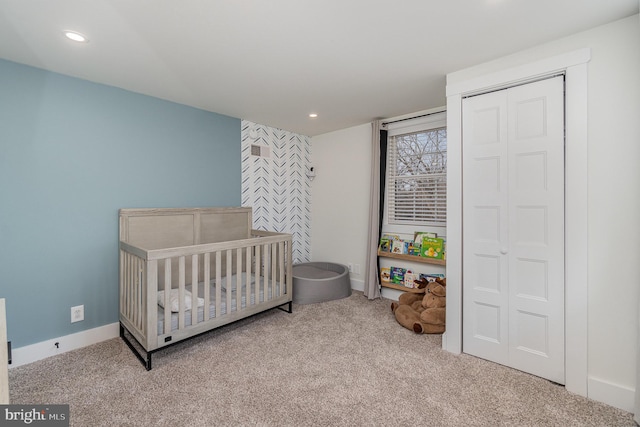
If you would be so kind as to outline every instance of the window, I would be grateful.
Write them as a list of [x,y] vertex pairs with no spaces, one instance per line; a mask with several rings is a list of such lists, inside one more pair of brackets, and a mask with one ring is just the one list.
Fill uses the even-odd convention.
[[408,133],[389,132],[388,148],[387,187],[387,219],[389,224],[442,226],[446,226],[446,179],[447,145],[446,129],[441,121],[437,122],[440,126],[436,127],[424,126],[426,130],[414,130]]

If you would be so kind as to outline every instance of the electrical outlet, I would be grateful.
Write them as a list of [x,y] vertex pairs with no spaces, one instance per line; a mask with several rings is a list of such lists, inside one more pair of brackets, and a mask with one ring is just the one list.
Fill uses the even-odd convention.
[[352,272],[353,270],[353,266],[351,262],[350,264],[349,262],[348,267],[349,272]]
[[84,320],[84,305],[81,305],[77,306],[71,307],[71,323],[82,321]]

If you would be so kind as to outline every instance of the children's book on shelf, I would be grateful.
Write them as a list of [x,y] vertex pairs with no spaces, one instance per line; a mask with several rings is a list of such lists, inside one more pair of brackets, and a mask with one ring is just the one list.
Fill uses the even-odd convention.
[[411,272],[409,269],[405,274],[404,277],[404,286],[408,288],[414,288],[417,286],[414,281],[419,279],[420,274]]
[[381,237],[379,248],[380,252],[390,252],[391,250],[391,240],[388,239],[383,237],[382,239]]
[[400,285],[404,285],[404,277],[407,270],[406,268],[398,267],[390,267],[390,271],[391,281],[394,284]]
[[421,231],[417,231],[415,232],[414,233],[414,244],[418,249],[419,250],[422,244],[423,238],[427,237],[428,238],[436,238],[438,233]]
[[432,282],[436,280],[436,278],[443,279],[445,278],[445,274],[433,273],[420,273],[419,275],[419,279],[425,279],[429,282]]
[[389,234],[383,234],[380,240],[379,248],[380,252],[392,252],[392,248],[393,242],[400,239],[401,238],[397,235]]
[[381,267],[380,270],[380,279],[382,284],[389,283],[391,283],[391,275],[390,268],[388,267]]
[[420,254],[424,257],[436,259],[443,259],[444,251],[444,240],[441,238],[435,238],[423,237]]
[[394,240],[392,243],[392,253],[399,254],[407,254],[408,252],[409,245],[410,241],[400,240]]
[[413,242],[411,242],[408,248],[408,255],[416,256],[420,256],[420,247],[415,245]]

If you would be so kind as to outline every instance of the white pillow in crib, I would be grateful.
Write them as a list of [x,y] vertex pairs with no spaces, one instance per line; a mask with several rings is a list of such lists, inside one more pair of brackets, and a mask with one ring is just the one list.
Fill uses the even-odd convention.
[[[172,312],[179,312],[179,289],[172,289],[170,293],[170,306]],[[192,306],[192,296],[190,291],[184,290],[184,302],[185,310],[190,310]],[[159,291],[157,295],[159,305],[164,309],[164,291]],[[197,303],[198,307],[204,306],[204,299],[199,297]]]

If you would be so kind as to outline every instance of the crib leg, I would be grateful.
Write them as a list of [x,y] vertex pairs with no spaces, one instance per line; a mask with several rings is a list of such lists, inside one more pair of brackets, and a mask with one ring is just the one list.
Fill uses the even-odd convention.
[[120,322],[120,337],[127,345],[134,354],[138,359],[145,367],[147,371],[152,370],[152,352],[146,352],[146,361],[141,354],[129,340],[125,334],[125,329]]
[[283,311],[285,311],[289,313],[290,315],[292,312],[292,303],[291,301],[284,305],[288,305],[288,309],[282,308],[283,306],[276,307],[279,309]]

